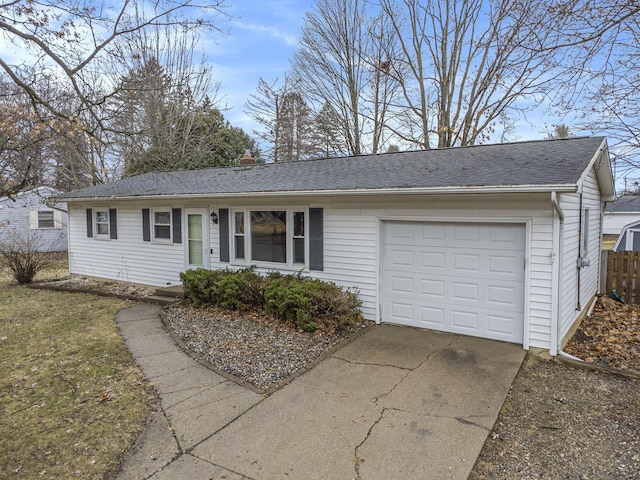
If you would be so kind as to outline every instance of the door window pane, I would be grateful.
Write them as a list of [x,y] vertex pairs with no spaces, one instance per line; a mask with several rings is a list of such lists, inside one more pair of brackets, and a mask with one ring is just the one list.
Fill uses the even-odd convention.
[[189,264],[201,266],[203,265],[203,250],[202,219],[202,215],[198,214],[189,214],[187,220],[188,234],[188,250]]

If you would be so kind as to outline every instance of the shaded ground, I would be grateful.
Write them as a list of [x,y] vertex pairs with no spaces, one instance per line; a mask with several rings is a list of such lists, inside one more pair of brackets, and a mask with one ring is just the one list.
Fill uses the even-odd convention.
[[640,478],[640,403],[639,381],[620,376],[568,366],[558,362],[534,361],[523,366],[512,387],[494,427],[491,432],[469,479],[636,479]]
[[[640,478],[640,380],[620,375],[566,365],[556,361],[532,361],[525,362],[514,383],[469,479],[569,479]],[[589,318],[585,318],[574,337],[565,348],[566,352],[597,366],[626,370],[633,374],[640,375],[640,306],[623,304],[607,298],[601,298]]]

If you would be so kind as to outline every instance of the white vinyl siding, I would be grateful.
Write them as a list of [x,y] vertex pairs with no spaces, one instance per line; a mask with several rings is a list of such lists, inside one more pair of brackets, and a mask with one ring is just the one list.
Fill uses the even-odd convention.
[[[118,239],[102,243],[98,247],[92,238],[86,237],[86,218],[85,209],[92,205],[71,205],[69,209],[69,265],[70,273],[158,286],[180,284],[179,273],[184,270],[184,244],[151,243],[143,241],[141,209],[146,205],[130,205],[116,204],[117,216]],[[93,210],[105,210],[97,207]]]
[[[336,197],[246,198],[207,201],[208,212],[229,209],[229,242],[231,262],[220,262],[219,225],[208,222],[209,257],[205,263],[212,268],[241,268],[251,262],[234,262],[234,212],[252,210],[258,204],[269,210],[306,211],[310,208],[323,208],[324,245],[323,249],[324,271],[310,271],[302,265],[286,264],[277,267],[284,273],[295,273],[336,283],[340,286],[357,289],[365,317],[371,320],[380,320],[381,289],[380,285],[381,227],[384,221],[406,221],[512,223],[526,225],[525,269],[524,346],[548,348],[551,340],[552,260],[553,247],[552,206],[549,192],[537,194],[499,194],[444,196],[401,195]],[[112,206],[118,211],[118,241],[106,242],[97,253],[94,242],[86,238],[85,208],[98,208],[87,202],[73,205],[70,216],[70,271],[74,273],[160,286],[179,283],[179,273],[185,269],[185,245],[143,243],[140,208],[158,208],[163,203],[118,202]],[[559,200],[566,216],[562,248],[561,313],[561,330],[565,331],[577,317],[575,293],[576,263],[579,241],[577,237],[578,207],[578,194],[561,194]],[[593,174],[585,178],[583,203],[591,212],[588,256],[591,265],[582,271],[582,302],[587,302],[596,292],[600,217],[599,195]],[[255,271],[265,274],[275,267],[265,265]],[[203,207],[194,201],[192,205],[178,205],[173,208]]]
[[580,268],[580,285],[578,298],[578,272],[577,263],[581,250],[581,239],[578,235],[580,224],[580,193],[570,194],[564,194],[560,196],[560,205],[565,214],[563,233],[560,296],[560,315],[559,336],[560,340],[567,333],[575,321],[591,300],[598,290],[599,273],[598,269],[600,252],[600,195],[594,169],[584,175],[582,189],[582,210],[588,209],[590,213],[588,240],[589,249],[584,258],[590,265]]
[[603,234],[608,235],[619,235],[621,232],[623,227],[634,222],[640,221],[640,212],[614,212],[612,213],[605,213],[603,220]]
[[[17,195],[15,201],[0,196],[0,240],[16,232],[20,234],[37,234],[40,251],[67,251],[67,217],[65,204],[59,204],[52,206],[45,204],[45,198],[55,193],[51,188],[41,187],[35,190],[23,192]],[[40,211],[53,211],[54,219],[54,227],[38,228],[38,213]]]

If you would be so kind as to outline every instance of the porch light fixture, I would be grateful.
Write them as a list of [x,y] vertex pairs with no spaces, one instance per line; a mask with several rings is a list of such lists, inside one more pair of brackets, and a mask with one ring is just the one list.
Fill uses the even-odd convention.
[[212,211],[211,215],[210,213],[211,220],[213,224],[218,224],[218,217],[216,212],[214,211]]

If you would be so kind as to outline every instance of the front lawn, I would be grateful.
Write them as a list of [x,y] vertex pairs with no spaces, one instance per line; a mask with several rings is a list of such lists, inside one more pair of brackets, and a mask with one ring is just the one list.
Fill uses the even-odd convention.
[[114,319],[117,312],[128,305],[125,301],[101,298],[84,294],[53,292],[9,285],[8,276],[0,278],[0,412],[0,478],[16,479],[105,478],[117,468],[122,457],[136,440],[156,405],[156,397],[121,340]]

